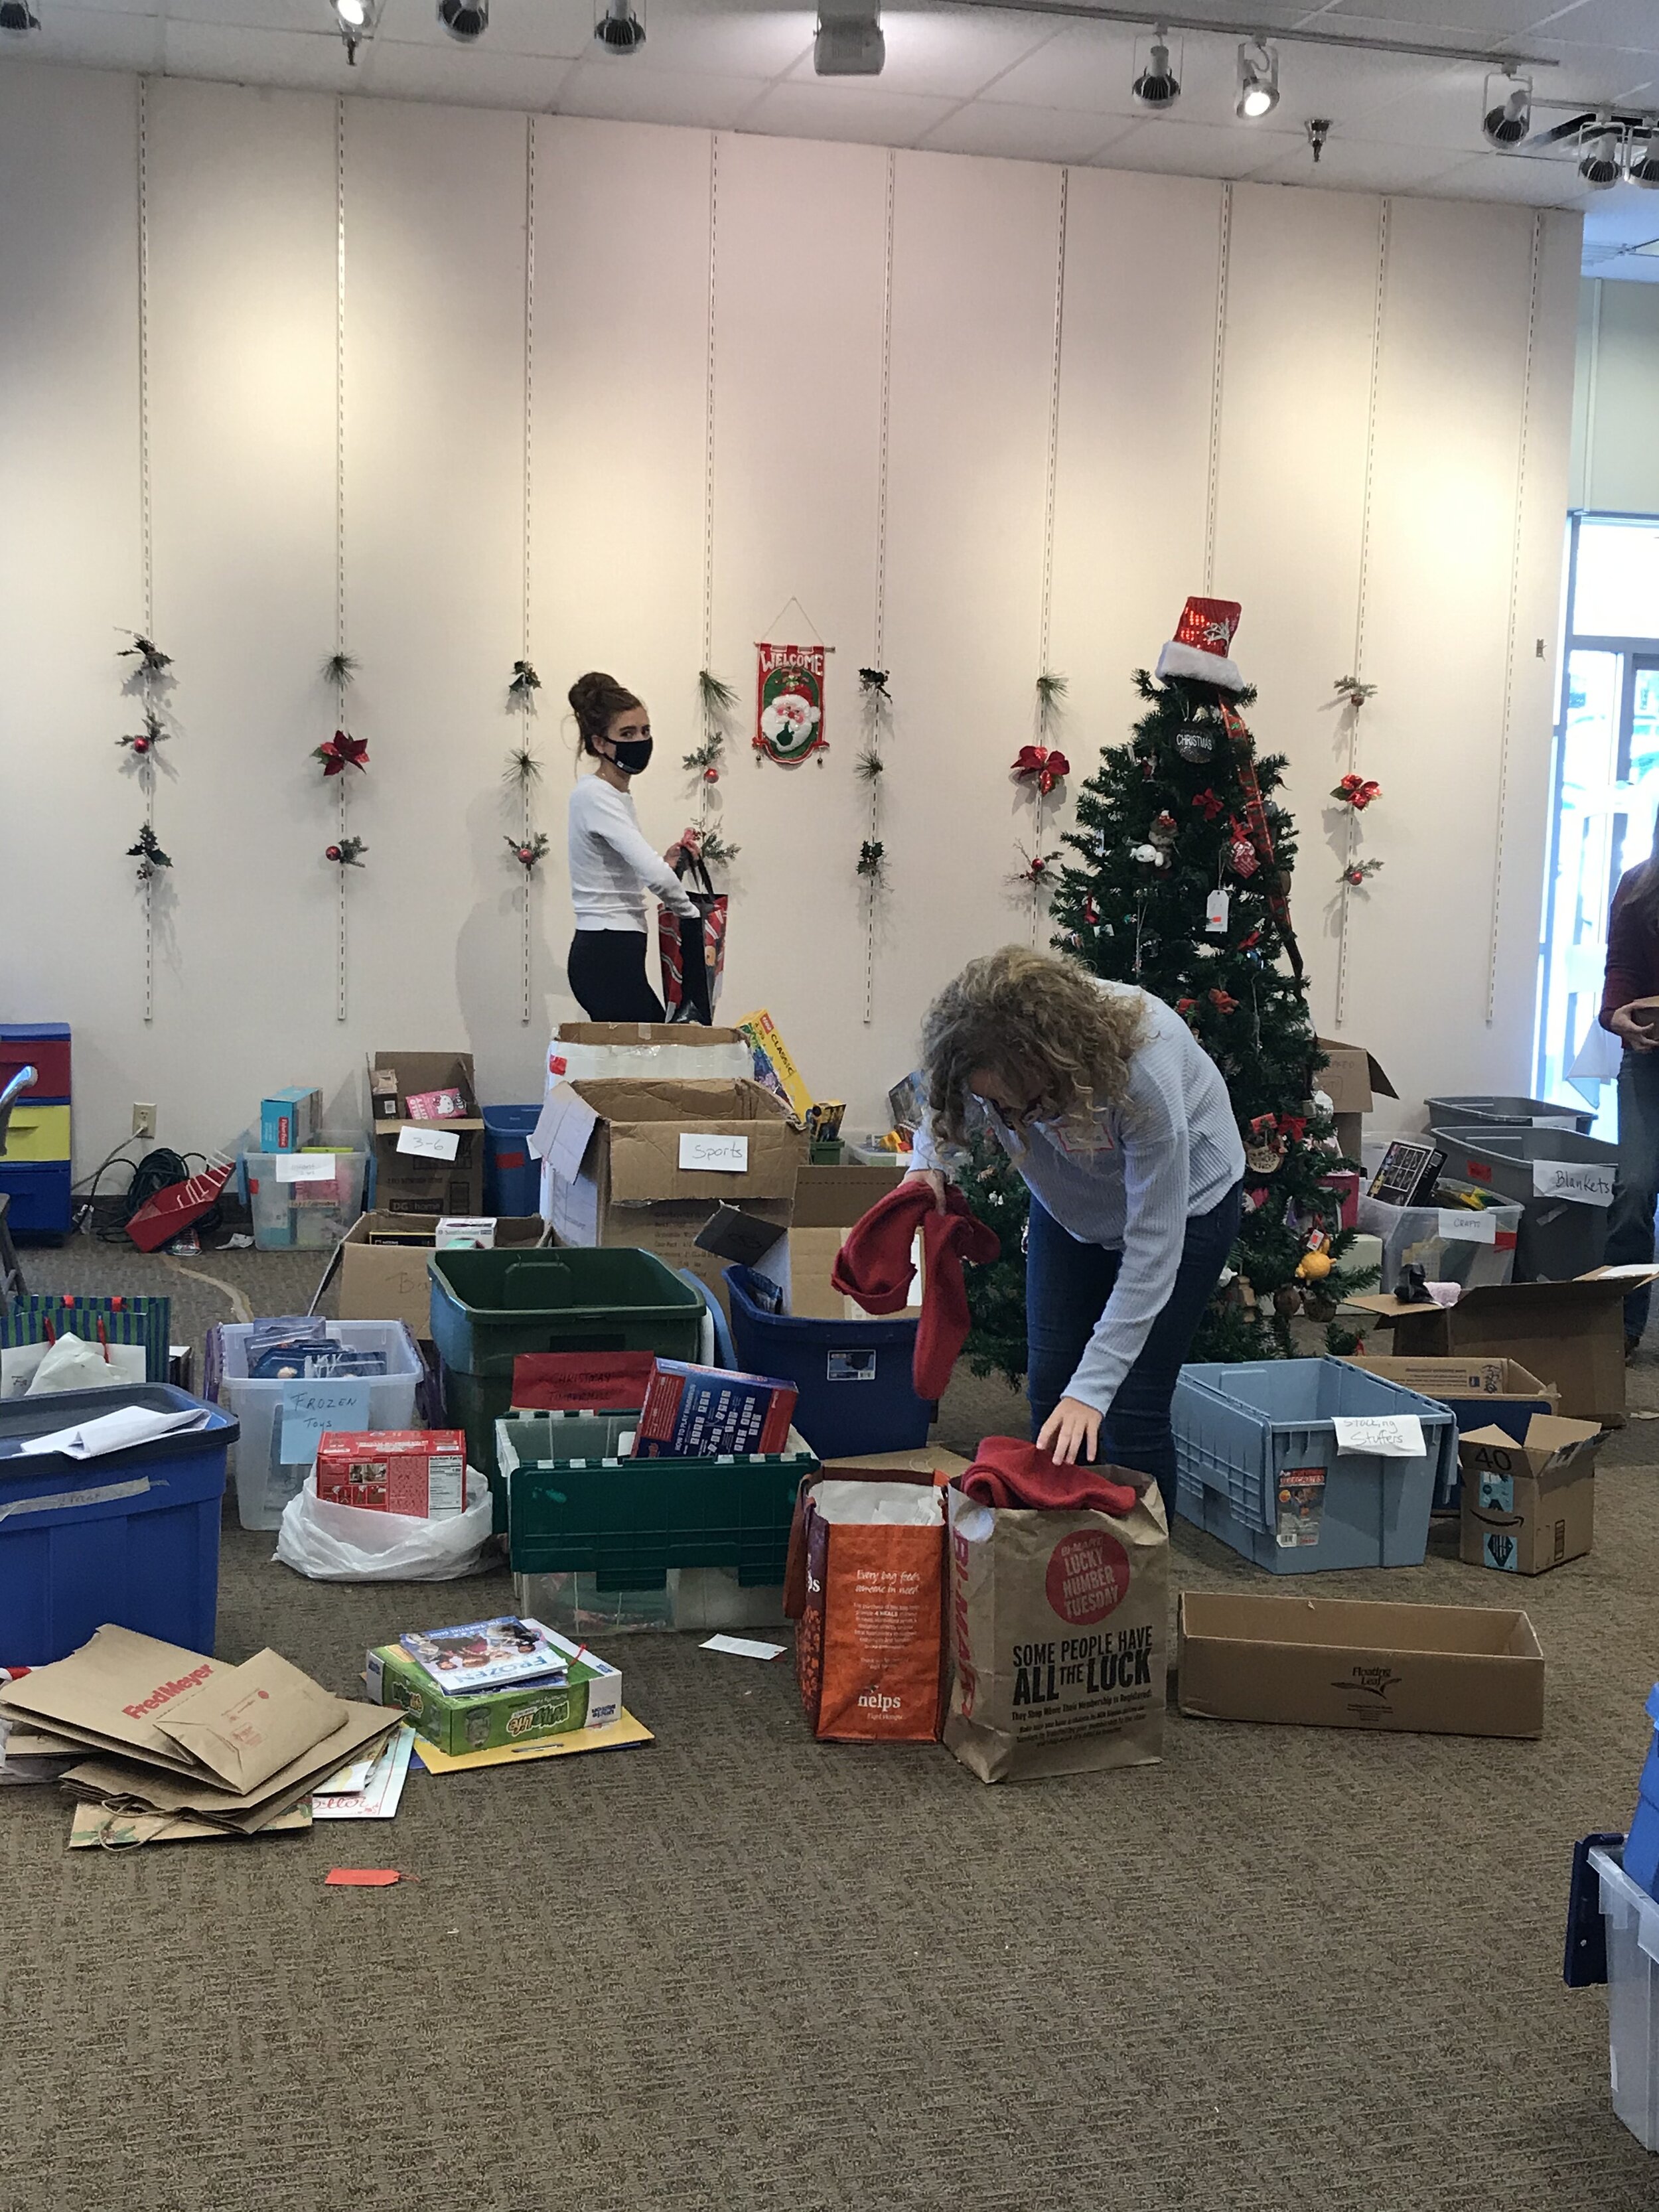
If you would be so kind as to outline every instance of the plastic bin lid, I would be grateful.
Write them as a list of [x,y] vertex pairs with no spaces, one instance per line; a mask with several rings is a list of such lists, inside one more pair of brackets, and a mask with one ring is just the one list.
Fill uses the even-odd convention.
[[[32,1475],[72,1468],[82,1471],[226,1449],[240,1434],[240,1422],[216,1406],[172,1385],[144,1383],[44,1395],[0,1402],[0,1472]],[[171,1433],[119,1452],[91,1460],[71,1459],[60,1453],[28,1455],[13,1468],[21,1443],[128,1407],[166,1413],[201,1407],[210,1416],[204,1428]]]

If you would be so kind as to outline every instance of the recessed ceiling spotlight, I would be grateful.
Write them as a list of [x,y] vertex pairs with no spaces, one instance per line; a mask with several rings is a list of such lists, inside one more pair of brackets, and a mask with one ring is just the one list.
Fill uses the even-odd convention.
[[1241,120],[1257,120],[1269,113],[1279,103],[1279,58],[1277,52],[1259,39],[1242,40],[1237,50],[1237,93],[1235,112]]
[[1611,125],[1610,118],[1605,112],[1587,131],[1581,142],[1583,149],[1577,165],[1579,176],[1589,187],[1595,190],[1610,189],[1620,178],[1620,132]]
[[1481,128],[1486,141],[1503,151],[1519,145],[1528,135],[1531,126],[1531,80],[1510,70],[1486,78]]
[[40,22],[27,0],[0,0],[0,32],[20,37],[26,36],[40,29]]
[[1156,27],[1145,65],[1139,69],[1132,83],[1132,97],[1138,105],[1158,112],[1167,112],[1180,98],[1181,85],[1171,62],[1167,28],[1161,24]]
[[611,0],[596,19],[593,37],[606,55],[623,57],[635,52],[646,43],[646,25],[643,16],[635,11],[631,0]]
[[813,59],[815,75],[822,76],[879,75],[884,64],[885,50],[878,0],[820,0],[815,29]]

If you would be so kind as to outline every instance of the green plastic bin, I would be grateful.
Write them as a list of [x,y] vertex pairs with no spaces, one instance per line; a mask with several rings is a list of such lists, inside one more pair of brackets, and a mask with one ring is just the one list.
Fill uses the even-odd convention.
[[497,1423],[497,1459],[507,1496],[509,1562],[515,1575],[560,1571],[592,1572],[599,1591],[660,1589],[671,1568],[719,1567],[732,1571],[742,1587],[781,1584],[799,1480],[821,1463],[793,1429],[783,1453],[698,1459],[634,1459],[617,1456],[620,1437],[637,1426],[637,1413],[528,1415]]
[[634,1350],[695,1362],[699,1355],[704,1305],[699,1292],[652,1254],[631,1248],[560,1248],[554,1249],[442,1249],[428,1253],[431,1334],[441,1358],[446,1419],[465,1432],[469,1462],[489,1477],[495,1492],[495,1529],[507,1528],[505,1496],[496,1478],[495,1424],[510,1408],[514,1359],[523,1353]]

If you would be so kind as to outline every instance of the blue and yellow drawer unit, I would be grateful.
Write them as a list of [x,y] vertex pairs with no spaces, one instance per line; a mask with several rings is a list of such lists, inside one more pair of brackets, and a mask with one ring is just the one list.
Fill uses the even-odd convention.
[[71,1048],[70,1026],[62,1023],[0,1023],[0,1090],[22,1066],[33,1065],[39,1080],[21,1095],[12,1110],[4,1154],[0,1155],[0,1191],[9,1197],[8,1223],[14,1235],[67,1235],[71,1226]]

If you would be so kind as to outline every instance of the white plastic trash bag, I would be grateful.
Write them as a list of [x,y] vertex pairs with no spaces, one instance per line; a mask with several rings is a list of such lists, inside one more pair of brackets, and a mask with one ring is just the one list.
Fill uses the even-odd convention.
[[490,1538],[493,1511],[489,1480],[469,1466],[466,1470],[466,1509],[459,1516],[438,1519],[414,1518],[321,1500],[317,1497],[314,1472],[283,1510],[274,1557],[308,1578],[346,1582],[423,1582],[454,1579],[480,1571]]

